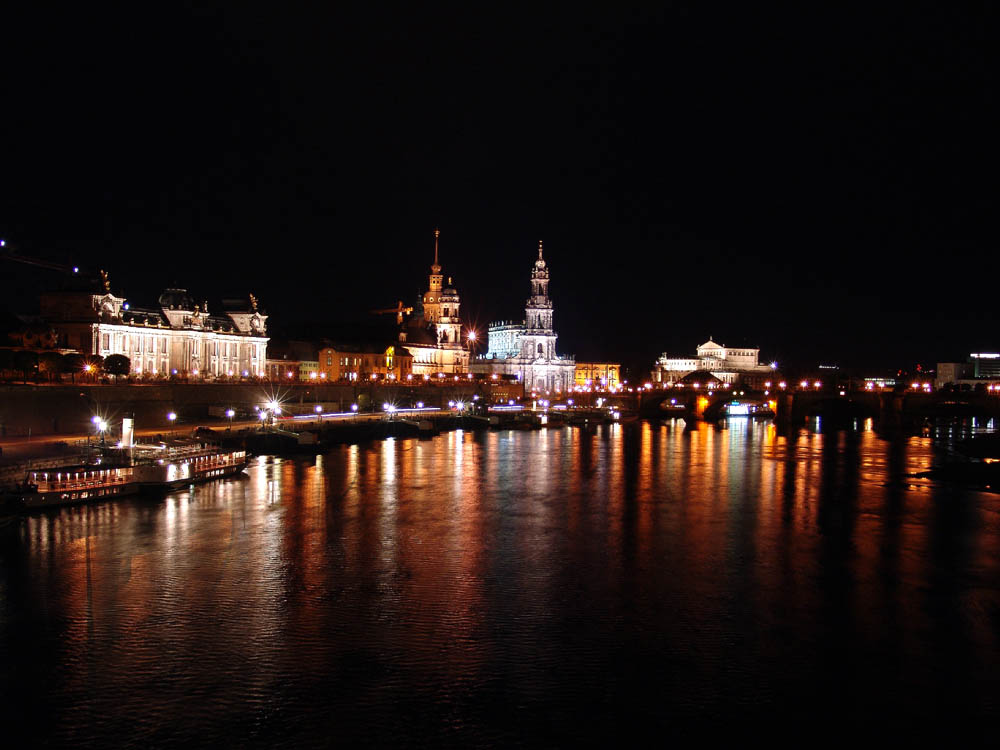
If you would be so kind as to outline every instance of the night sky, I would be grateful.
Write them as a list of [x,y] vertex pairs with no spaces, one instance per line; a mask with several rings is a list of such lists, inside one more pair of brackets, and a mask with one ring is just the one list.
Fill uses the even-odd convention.
[[[436,226],[441,228],[442,265],[462,295],[464,316],[482,332],[492,318],[521,318],[538,239],[545,241],[560,352],[648,367],[661,351],[685,356],[710,335],[722,343],[760,345],[767,360],[896,368],[1000,347],[995,315],[996,244],[985,215],[996,210],[991,161],[992,80],[987,70],[985,6],[909,3],[889,11],[801,8],[761,9],[758,4],[664,3],[656,10],[515,9],[503,4],[438,11],[419,3],[404,13],[388,9],[295,11],[277,3],[257,12],[171,4],[169,14],[136,2],[104,16],[85,3],[69,14],[50,9],[28,18],[5,10],[0,35],[2,77],[0,235],[27,254],[109,270],[114,290],[147,305],[168,285],[187,286],[199,300],[256,293],[279,333],[353,320],[425,290]],[[47,275],[3,261],[0,286],[7,306],[22,309]]]

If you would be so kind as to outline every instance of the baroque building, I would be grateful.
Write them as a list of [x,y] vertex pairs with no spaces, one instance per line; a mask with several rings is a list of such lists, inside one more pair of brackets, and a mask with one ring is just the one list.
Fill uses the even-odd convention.
[[449,277],[447,285],[443,284],[442,268],[439,263],[439,252],[438,243],[440,231],[435,229],[434,234],[435,240],[434,259],[429,277],[428,291],[419,298],[408,319],[402,325],[398,335],[399,343],[412,355],[412,374],[417,375],[433,375],[439,373],[464,373],[468,371],[469,353],[462,341],[462,325],[459,314],[460,298]]
[[259,312],[256,298],[251,293],[248,300],[223,300],[224,314],[209,314],[207,302],[199,306],[184,289],[166,289],[160,296],[156,308],[133,308],[125,299],[112,293],[106,272],[101,271],[101,288],[46,293],[40,297],[41,316],[53,327],[63,344],[85,354],[108,356],[118,353],[129,358],[133,374],[163,377],[178,375],[204,379],[220,377],[260,377],[264,375],[267,344],[266,325],[267,315]]
[[653,381],[668,384],[676,383],[692,372],[706,371],[723,383],[733,384],[740,380],[747,380],[769,375],[777,368],[777,362],[769,365],[759,363],[759,348],[739,347],[727,347],[716,342],[710,337],[708,341],[697,347],[695,358],[670,358],[665,352],[657,359],[652,375]]
[[530,282],[531,292],[526,304],[524,321],[520,323],[503,322],[491,323],[488,329],[488,351],[484,356],[477,358],[470,368],[473,373],[515,375],[527,391],[564,392],[573,388],[575,376],[575,362],[573,357],[559,356],[556,350],[557,335],[553,326],[553,307],[548,288],[550,279],[548,268],[543,256],[543,246],[540,240],[537,259],[532,269]]
[[577,388],[591,388],[597,390],[616,390],[620,384],[620,363],[612,363],[577,362],[575,366],[575,384]]

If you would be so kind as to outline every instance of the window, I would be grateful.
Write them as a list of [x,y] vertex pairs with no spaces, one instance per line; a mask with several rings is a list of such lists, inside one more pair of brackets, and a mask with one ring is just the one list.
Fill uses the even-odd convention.
[[110,338],[109,334],[103,334],[102,339],[102,349],[107,350],[110,348]]

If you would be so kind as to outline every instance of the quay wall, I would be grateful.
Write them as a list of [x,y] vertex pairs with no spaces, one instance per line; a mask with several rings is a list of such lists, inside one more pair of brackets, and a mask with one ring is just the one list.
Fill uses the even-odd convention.
[[327,411],[349,410],[351,403],[358,403],[363,412],[388,400],[404,406],[421,400],[428,406],[444,406],[451,400],[469,399],[476,393],[487,398],[489,386],[480,384],[425,385],[419,386],[406,385],[276,384],[166,384],[81,385],[0,385],[0,438],[30,435],[81,434],[92,431],[91,419],[96,413],[113,423],[130,414],[134,414],[137,428],[170,428],[167,413],[174,412],[178,415],[177,427],[193,425],[209,417],[209,409],[232,408],[243,414],[252,413],[253,407],[274,398],[280,400],[290,412],[309,412],[317,402]]

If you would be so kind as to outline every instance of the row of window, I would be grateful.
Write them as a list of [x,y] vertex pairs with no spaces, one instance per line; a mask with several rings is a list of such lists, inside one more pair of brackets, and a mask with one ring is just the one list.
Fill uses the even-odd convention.
[[[119,335],[117,351],[130,352],[130,344],[134,344],[134,353],[139,354],[153,354],[158,353],[167,354],[167,338],[159,337],[155,339],[151,336],[146,337],[138,336],[131,339],[128,334]],[[212,342],[210,354],[214,356],[239,357],[239,342],[219,342]],[[110,334],[104,333],[101,339],[101,347],[103,351],[112,351]],[[256,359],[258,355],[257,344],[248,345],[251,359]]]

